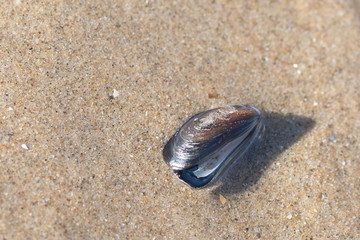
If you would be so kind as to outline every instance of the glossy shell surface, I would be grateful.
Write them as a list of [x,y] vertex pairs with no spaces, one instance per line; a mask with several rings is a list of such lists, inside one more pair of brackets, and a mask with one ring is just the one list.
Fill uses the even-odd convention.
[[213,109],[202,112],[195,115],[185,122],[175,133],[165,146],[163,152],[163,156],[165,161],[181,181],[194,188],[200,188],[209,186],[219,178],[225,171],[245,154],[252,144],[258,137],[262,129],[262,121],[260,111],[254,107],[237,105]]

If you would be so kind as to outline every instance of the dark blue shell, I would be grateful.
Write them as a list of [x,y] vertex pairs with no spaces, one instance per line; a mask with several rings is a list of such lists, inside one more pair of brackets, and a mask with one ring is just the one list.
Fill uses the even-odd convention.
[[229,107],[218,108],[199,113],[193,116],[180,127],[164,147],[163,154],[164,159],[178,177],[181,180],[190,186],[196,188],[204,187],[215,181],[218,177],[224,173],[226,169],[242,156],[249,148],[258,137],[262,127],[260,111],[254,107],[244,106],[233,106]]

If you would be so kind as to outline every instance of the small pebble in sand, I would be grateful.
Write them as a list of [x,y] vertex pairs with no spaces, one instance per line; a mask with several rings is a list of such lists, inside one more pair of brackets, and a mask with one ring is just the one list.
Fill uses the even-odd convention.
[[24,149],[29,150],[29,147],[25,144],[23,144],[20,146]]
[[219,96],[219,94],[215,92],[209,92],[208,94],[208,98],[212,99],[220,97]]
[[113,89],[113,94],[111,95],[115,98],[119,96],[119,92],[115,89]]
[[334,135],[331,135],[329,138],[330,141],[334,143],[336,143],[336,139]]
[[224,196],[220,194],[219,197],[219,199],[222,205],[224,205],[227,201],[227,200]]
[[113,89],[113,93],[111,94],[109,94],[109,98],[112,99],[113,99],[119,96],[119,92],[115,89]]

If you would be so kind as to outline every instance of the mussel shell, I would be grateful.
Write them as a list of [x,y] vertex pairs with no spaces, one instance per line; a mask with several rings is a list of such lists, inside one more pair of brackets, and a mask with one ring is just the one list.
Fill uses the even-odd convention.
[[163,153],[164,160],[178,177],[181,180],[190,186],[196,188],[205,187],[214,181],[225,172],[225,170],[244,154],[258,137],[262,127],[260,111],[254,107],[238,105],[214,109],[199,113],[195,115],[188,120],[181,126],[167,143],[164,148]]

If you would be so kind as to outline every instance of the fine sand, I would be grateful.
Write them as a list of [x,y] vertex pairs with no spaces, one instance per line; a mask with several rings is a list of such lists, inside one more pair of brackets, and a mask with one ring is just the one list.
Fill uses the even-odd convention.
[[[286,1],[159,1],[155,0],[133,1],[35,1],[16,0],[0,2],[0,239],[309,239],[360,239],[360,89],[360,1],[343,0],[333,1],[302,0]],[[266,128],[262,139],[237,166],[233,167],[217,185],[209,189],[193,190],[180,183],[162,159],[162,148],[177,128],[194,113],[212,108],[237,104],[249,104],[257,107],[263,112]]]

